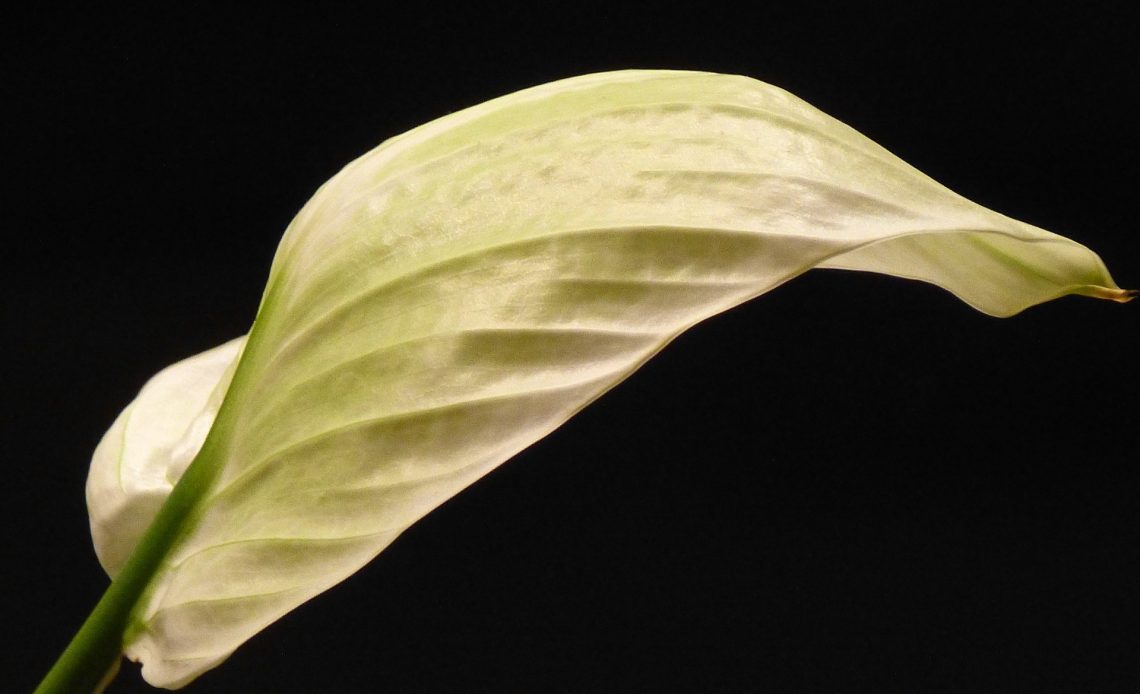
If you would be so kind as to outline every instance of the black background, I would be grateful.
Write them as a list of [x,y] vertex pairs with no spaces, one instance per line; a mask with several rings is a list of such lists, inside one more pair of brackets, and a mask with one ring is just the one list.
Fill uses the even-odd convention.
[[[982,316],[933,286],[871,275],[818,271],[695,328],[615,391],[415,526],[361,573],[274,624],[190,688],[202,692],[392,691],[1135,692],[1140,688],[1140,549],[1137,308],[1069,297],[1004,321]],[[4,22],[5,170],[3,314],[4,576],[5,687],[26,692],[45,672],[107,584],[89,546],[83,487],[89,453],[117,412],[158,368],[246,331],[283,227],[322,181],[378,142],[432,118],[519,88],[575,74],[628,67],[690,68],[747,74],[780,85],[853,126],[960,193],[994,209],[1075,238],[1100,252],[1122,286],[1140,286],[1137,232],[1137,48],[1132,24],[1114,10],[973,12],[952,4],[889,12],[786,5],[733,13],[712,5],[501,9],[481,4],[460,13],[426,2],[420,11],[258,6],[238,11],[29,10]],[[111,692],[146,691],[135,667],[127,664]]]

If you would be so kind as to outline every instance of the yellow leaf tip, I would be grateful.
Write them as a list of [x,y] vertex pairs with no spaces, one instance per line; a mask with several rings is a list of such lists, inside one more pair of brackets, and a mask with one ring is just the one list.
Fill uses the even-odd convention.
[[1125,289],[1101,287],[1091,287],[1088,295],[1098,298],[1105,299],[1121,303],[1128,303],[1140,293],[1140,290]]

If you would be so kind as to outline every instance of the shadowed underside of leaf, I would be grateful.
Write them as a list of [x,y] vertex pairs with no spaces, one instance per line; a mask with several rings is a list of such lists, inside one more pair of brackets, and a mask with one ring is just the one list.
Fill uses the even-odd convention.
[[848,268],[916,278],[942,286],[985,313],[1004,316],[1061,295],[1073,293],[1125,300],[1096,255],[1077,243],[980,207],[947,190],[861,135],[780,89],[747,78],[703,73],[634,71],[587,76],[530,89],[446,117],[388,141],[351,164],[323,186],[292,222],[281,244],[252,335],[172,367],[146,386],[97,449],[87,491],[99,558],[114,576],[214,423],[192,503],[134,613],[123,646],[155,686],[178,687],[220,662],[245,640],[291,609],[356,571],[423,515],[547,433],[638,368],[681,331],[812,268]]

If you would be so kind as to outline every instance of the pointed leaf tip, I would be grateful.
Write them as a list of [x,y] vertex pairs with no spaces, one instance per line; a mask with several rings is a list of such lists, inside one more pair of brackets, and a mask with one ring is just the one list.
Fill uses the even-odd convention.
[[1140,290],[1114,288],[1095,286],[1085,291],[1081,292],[1091,297],[1113,301],[1119,303],[1129,303],[1136,297]]
[[1127,303],[1132,301],[1140,292],[1140,290],[1132,289],[1125,290],[1120,290],[1120,294],[1109,298],[1120,303]]

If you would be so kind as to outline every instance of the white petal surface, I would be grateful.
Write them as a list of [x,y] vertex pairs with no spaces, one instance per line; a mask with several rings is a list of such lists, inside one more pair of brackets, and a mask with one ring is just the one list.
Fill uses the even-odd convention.
[[103,567],[112,578],[116,575],[185,470],[202,446],[227,389],[232,372],[245,341],[242,337],[168,367],[148,381],[134,401],[126,407],[99,443],[93,455],[86,490],[92,536],[97,555]]
[[[1097,256],[1075,242],[981,208],[944,188],[856,132],[779,89],[748,78],[700,73],[631,71],[581,77],[523,91],[441,119],[382,144],[327,182],[291,223],[278,251],[258,318],[215,428],[217,471],[136,612],[126,649],[156,686],[179,687],[227,657],[242,642],[295,606],[353,573],[423,515],[554,428],[627,376],[686,328],[815,267],[859,269],[921,279],[944,287],[984,312],[1001,316],[1070,292],[1124,300]],[[188,402],[179,416],[202,409]]]

